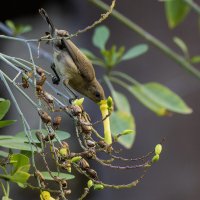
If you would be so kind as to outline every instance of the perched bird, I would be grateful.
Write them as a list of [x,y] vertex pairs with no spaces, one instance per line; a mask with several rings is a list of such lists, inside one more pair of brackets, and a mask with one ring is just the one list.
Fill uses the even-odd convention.
[[54,83],[58,84],[60,80],[59,75],[63,81],[63,82],[66,87],[71,86],[75,90],[89,98],[96,103],[98,103],[105,98],[104,91],[102,87],[96,78],[95,72],[93,66],[91,62],[70,39],[63,38],[69,36],[68,32],[64,30],[59,30],[55,28],[52,22],[48,16],[46,11],[42,8],[38,11],[49,25],[50,35],[51,38],[56,38],[51,41],[53,46],[53,51],[54,51],[53,55],[54,61],[54,71],[57,77],[57,79],[54,78]]

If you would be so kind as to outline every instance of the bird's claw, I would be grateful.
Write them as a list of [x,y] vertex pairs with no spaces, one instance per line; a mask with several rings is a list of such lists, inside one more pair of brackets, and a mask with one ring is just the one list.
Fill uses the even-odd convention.
[[60,78],[56,76],[53,76],[52,79],[53,84],[54,84],[58,85],[60,81]]

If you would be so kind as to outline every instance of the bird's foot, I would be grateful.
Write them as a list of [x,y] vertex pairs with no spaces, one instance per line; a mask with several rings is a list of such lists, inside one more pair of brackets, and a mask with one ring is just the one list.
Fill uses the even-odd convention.
[[56,76],[53,76],[52,80],[53,84],[54,84],[58,85],[60,81],[60,78],[56,70],[54,62],[51,66],[51,68],[53,71],[55,75]]
[[56,76],[53,76],[52,79],[53,84],[54,84],[58,85],[60,81],[60,78]]

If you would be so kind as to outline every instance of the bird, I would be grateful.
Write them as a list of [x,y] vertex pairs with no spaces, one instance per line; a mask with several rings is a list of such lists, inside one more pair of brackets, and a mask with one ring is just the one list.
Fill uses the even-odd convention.
[[60,76],[64,85],[71,91],[68,85],[76,91],[92,100],[93,102],[98,103],[105,99],[105,94],[103,88],[96,78],[95,71],[91,62],[81,51],[70,39],[66,39],[69,35],[68,31],[56,29],[54,25],[48,15],[46,11],[42,8],[38,11],[45,20],[49,26],[50,35],[51,41],[53,48],[53,56],[54,64],[51,66],[56,75],[53,79],[53,83],[58,84],[60,81]]

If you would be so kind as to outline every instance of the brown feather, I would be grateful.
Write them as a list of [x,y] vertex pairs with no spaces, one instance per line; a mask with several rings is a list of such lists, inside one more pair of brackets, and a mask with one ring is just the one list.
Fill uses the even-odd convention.
[[77,67],[80,72],[81,76],[87,81],[90,82],[94,80],[95,76],[95,72],[91,62],[76,46],[71,40],[68,40],[62,39],[62,43],[65,45],[66,49],[67,50],[69,54],[72,58]]

